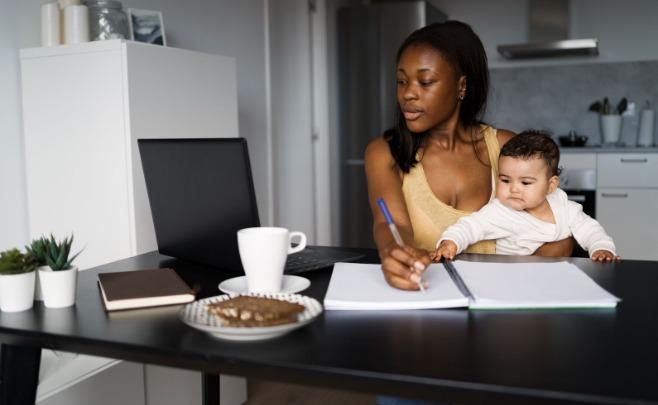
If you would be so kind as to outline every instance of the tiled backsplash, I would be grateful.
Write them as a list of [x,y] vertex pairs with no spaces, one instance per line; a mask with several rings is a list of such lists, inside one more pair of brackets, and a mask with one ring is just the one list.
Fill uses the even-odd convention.
[[589,105],[596,100],[602,100],[606,95],[615,107],[623,96],[635,104],[635,115],[623,118],[621,141],[630,146],[636,144],[640,111],[644,108],[646,100],[650,101],[653,109],[658,111],[658,61],[643,61],[639,62],[609,63],[536,67],[502,68],[491,69],[491,88],[485,120],[497,127],[504,128],[517,132],[530,128],[536,129],[551,130],[555,136],[566,134],[570,130],[589,136],[588,145],[601,143],[598,118],[598,114],[588,111]]

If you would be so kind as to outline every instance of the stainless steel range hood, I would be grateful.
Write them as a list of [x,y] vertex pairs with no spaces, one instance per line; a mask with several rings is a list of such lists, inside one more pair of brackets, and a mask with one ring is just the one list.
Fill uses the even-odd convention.
[[598,42],[596,38],[580,39],[569,39],[569,0],[529,0],[529,25],[528,29],[530,41],[526,43],[498,45],[497,50],[502,56],[508,59],[535,58],[569,56],[598,56]]
[[573,39],[571,40],[537,42],[518,44],[498,45],[497,50],[502,56],[508,59],[537,58],[546,57],[571,56],[598,56],[598,43],[597,39]]

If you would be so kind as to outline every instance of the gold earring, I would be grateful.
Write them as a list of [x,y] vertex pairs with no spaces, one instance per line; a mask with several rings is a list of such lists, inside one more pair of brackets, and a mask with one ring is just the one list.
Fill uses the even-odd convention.
[[458,97],[459,100],[463,100],[465,96],[464,94],[460,94]]

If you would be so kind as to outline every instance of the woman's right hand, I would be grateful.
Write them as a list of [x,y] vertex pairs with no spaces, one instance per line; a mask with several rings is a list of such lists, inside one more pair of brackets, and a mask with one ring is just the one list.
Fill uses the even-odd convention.
[[[380,251],[380,255],[383,273],[388,284],[393,287],[405,290],[419,290],[419,282],[423,273],[427,268],[431,262],[429,252],[409,246],[400,246],[393,244]],[[423,286],[427,289],[428,283],[424,282]]]

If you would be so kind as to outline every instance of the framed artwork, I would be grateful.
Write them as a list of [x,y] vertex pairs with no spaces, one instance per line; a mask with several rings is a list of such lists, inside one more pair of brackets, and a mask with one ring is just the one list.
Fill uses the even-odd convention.
[[139,42],[166,46],[166,41],[162,13],[158,11],[135,9],[129,8],[127,11],[130,33],[130,39]]

